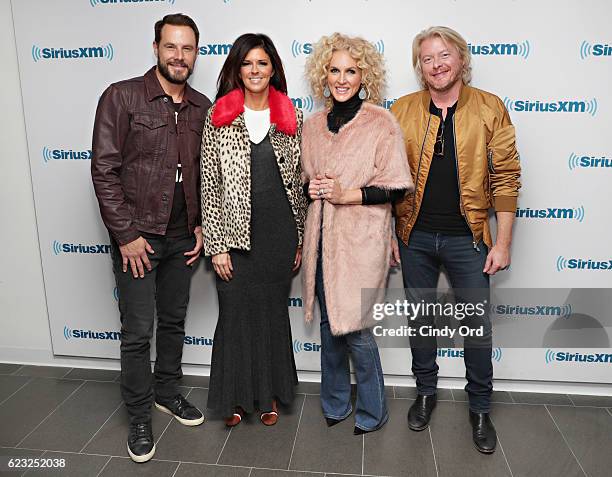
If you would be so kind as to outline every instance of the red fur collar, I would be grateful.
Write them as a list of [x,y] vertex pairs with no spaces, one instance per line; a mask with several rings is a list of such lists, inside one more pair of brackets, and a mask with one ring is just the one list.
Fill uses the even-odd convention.
[[[270,122],[276,125],[276,129],[281,132],[288,135],[295,135],[297,130],[297,121],[294,107],[289,97],[270,86],[269,93]],[[244,96],[243,92],[240,88],[236,88],[218,100],[215,104],[214,110],[212,114],[212,123],[217,128],[231,124],[237,116],[244,112]]]

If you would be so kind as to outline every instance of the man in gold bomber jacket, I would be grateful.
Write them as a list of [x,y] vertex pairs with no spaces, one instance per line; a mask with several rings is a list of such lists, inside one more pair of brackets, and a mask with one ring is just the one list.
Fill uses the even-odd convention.
[[[489,276],[509,267],[512,227],[520,184],[520,165],[515,143],[515,131],[503,102],[496,96],[469,86],[471,78],[470,53],[466,42],[460,34],[445,26],[427,28],[416,36],[413,43],[413,65],[424,90],[399,98],[390,109],[402,127],[415,190],[395,205],[396,225],[404,284],[408,300],[417,303],[428,298],[436,288],[441,267],[445,268],[458,302],[473,304],[489,302]],[[479,331],[482,336],[466,337],[464,345],[469,413],[475,447],[483,453],[493,453],[496,446],[496,431],[489,417],[493,373],[491,355],[491,325],[487,310],[462,319],[460,324]],[[416,378],[418,396],[408,413],[409,428],[416,431],[426,429],[436,402],[437,374],[437,341],[431,332],[432,316],[411,317],[412,371]],[[496,240],[493,244],[488,222],[489,208],[495,208],[497,228]]]

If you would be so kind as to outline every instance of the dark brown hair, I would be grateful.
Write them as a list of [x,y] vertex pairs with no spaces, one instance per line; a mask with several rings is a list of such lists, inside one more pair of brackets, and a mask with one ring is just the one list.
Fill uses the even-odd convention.
[[270,85],[282,93],[287,94],[287,85],[282,62],[272,41],[266,34],[260,34],[248,33],[242,35],[235,40],[223,65],[217,81],[217,92],[216,99],[220,98],[234,89],[239,88],[244,90],[244,86],[240,77],[240,71],[241,65],[248,53],[253,49],[258,48],[262,48],[270,58],[274,72],[273,76],[270,80]]
[[170,14],[165,16],[160,20],[156,22],[154,28],[155,38],[155,43],[159,44],[161,40],[161,31],[164,25],[183,26],[187,26],[191,28],[194,32],[196,41],[196,46],[199,42],[199,31],[194,21],[188,16],[181,13],[177,13],[175,14]]

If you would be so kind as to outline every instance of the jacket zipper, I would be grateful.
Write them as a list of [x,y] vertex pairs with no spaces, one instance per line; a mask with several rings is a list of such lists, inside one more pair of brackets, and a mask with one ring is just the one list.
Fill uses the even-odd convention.
[[415,185],[415,192],[413,196],[413,203],[412,212],[410,217],[407,222],[411,221],[416,211],[416,186],[418,183],[418,178],[420,173],[420,169],[423,155],[425,142],[426,141],[431,121],[431,114],[429,114],[428,122],[422,144],[417,168],[417,172],[414,183]]
[[453,113],[452,121],[453,143],[454,148],[455,152],[456,172],[458,187],[459,191],[460,207],[462,215],[472,235],[473,243],[473,247],[476,251],[481,252],[475,240],[474,233],[465,212],[465,208],[463,202],[461,186],[459,174],[458,154],[456,142],[455,125],[455,116]]
[[488,166],[489,170],[491,173],[495,173],[495,171],[493,163],[493,152],[490,148],[487,152]]

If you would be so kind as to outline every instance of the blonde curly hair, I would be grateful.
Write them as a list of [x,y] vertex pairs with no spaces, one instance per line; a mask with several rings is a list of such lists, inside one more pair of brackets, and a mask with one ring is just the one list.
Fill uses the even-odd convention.
[[326,85],[329,65],[334,52],[340,50],[346,50],[355,61],[362,74],[362,84],[366,91],[366,101],[376,104],[381,104],[384,89],[386,84],[384,59],[372,43],[360,37],[350,37],[337,32],[329,36],[323,36],[313,47],[313,51],[306,61],[305,72],[313,93],[319,99],[325,99],[328,108],[333,100],[324,97],[323,92]]

